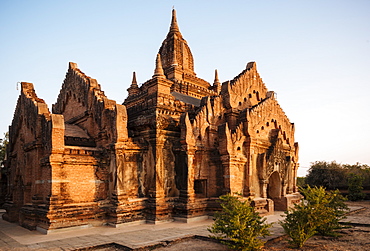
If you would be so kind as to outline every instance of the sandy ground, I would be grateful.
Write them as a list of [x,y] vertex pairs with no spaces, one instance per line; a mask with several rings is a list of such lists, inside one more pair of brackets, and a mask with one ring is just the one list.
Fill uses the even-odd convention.
[[[288,250],[313,251],[370,251],[370,201],[363,201],[361,202],[348,202],[349,205],[365,207],[365,209],[351,214],[350,216],[362,219],[363,225],[348,225],[344,228],[338,231],[341,237],[329,237],[315,236],[309,239],[301,249],[291,248],[286,236],[281,237],[266,243],[263,249],[265,251],[275,250],[278,251]],[[140,251],[150,250],[161,251],[189,251],[187,250],[195,251],[199,250],[206,251],[224,251],[229,250],[226,246],[215,241],[205,239],[189,238],[191,239],[186,239],[173,243],[169,243],[164,247],[152,247],[145,249],[141,249]],[[123,250],[114,247],[110,247],[102,250],[108,251]]]
[[[291,248],[286,237],[279,240],[271,241],[265,244],[264,251],[276,250],[277,251],[289,250],[316,251],[346,251],[350,250],[357,251],[361,251],[370,250],[370,227],[352,227],[340,231],[341,237],[336,238],[315,236],[308,240],[302,248],[300,249]],[[169,246],[156,249],[154,250],[169,251],[207,250],[218,251],[230,250],[226,246],[214,242],[196,239],[186,240]]]
[[289,250],[320,251],[324,250],[331,251],[365,251],[370,250],[370,201],[363,201],[359,202],[347,202],[348,205],[357,206],[361,206],[366,209],[350,214],[349,216],[358,218],[363,220],[358,221],[364,225],[347,225],[347,227],[338,231],[340,236],[335,238],[333,237],[329,237],[315,236],[309,239],[301,249],[296,249],[290,248],[286,237],[279,240],[271,241],[265,244],[265,250]]
[[266,243],[264,250],[300,250],[309,251],[307,250],[320,251],[326,250],[335,251],[348,251],[346,250],[361,251],[370,250],[370,227],[352,227],[348,229],[344,229],[340,231],[341,236],[336,238],[331,237],[327,237],[315,236],[311,238],[305,243],[303,247],[299,249],[291,248],[286,238],[275,242]]

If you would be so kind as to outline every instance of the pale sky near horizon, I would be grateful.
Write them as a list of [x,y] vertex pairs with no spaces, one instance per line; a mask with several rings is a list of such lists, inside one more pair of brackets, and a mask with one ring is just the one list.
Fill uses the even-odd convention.
[[120,103],[126,98],[133,71],[137,73],[138,82],[143,83],[153,75],[156,54],[169,29],[172,6],[176,8],[179,27],[193,54],[197,76],[213,83],[214,69],[218,69],[221,82],[233,79],[243,70],[248,62],[255,61],[259,72],[268,90],[276,92],[278,101],[290,120],[295,124],[297,141],[300,147],[300,163],[299,176],[304,176],[311,162],[323,160],[352,164],[357,162],[370,165],[370,1],[315,0],[311,1],[284,0],[248,1],[187,0],[137,1],[38,1],[0,0],[0,74],[1,96],[0,139],[11,123],[19,92],[16,88],[18,81],[33,82],[38,97],[45,100],[50,110],[57,97],[70,62],[75,62],[84,73],[97,80],[108,97]]

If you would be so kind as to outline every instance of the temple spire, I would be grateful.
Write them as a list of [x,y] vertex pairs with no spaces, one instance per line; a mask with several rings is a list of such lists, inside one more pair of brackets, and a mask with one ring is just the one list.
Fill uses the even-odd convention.
[[176,11],[174,8],[172,11],[172,18],[170,28],[168,33],[159,50],[161,56],[162,62],[162,66],[167,79],[182,79],[183,73],[186,73],[195,76],[194,67],[194,63],[193,56],[189,47],[186,41],[183,37],[179,29],[176,16]]
[[221,89],[221,84],[219,80],[218,74],[218,70],[216,68],[215,70],[215,76],[213,84],[213,90],[218,94],[220,93]]
[[130,96],[131,95],[137,94],[140,91],[138,85],[137,86],[136,74],[137,73],[133,72],[133,76],[131,85],[130,86],[127,90]]
[[220,83],[218,75],[218,71],[219,70],[215,69],[215,73],[214,86],[216,84],[220,84]]
[[136,72],[133,72],[133,75],[131,87],[136,88],[138,88],[136,77]]
[[156,67],[154,73],[153,78],[157,77],[161,77],[163,78],[165,77],[162,65],[160,54],[158,52],[156,59]]
[[179,31],[179,28],[177,22],[176,11],[173,7],[172,14],[172,20],[171,22],[170,31]]

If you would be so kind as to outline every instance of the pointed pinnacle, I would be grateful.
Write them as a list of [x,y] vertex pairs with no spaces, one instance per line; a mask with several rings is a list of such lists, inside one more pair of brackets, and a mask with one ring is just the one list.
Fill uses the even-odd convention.
[[136,74],[137,73],[133,72],[133,77],[131,87],[137,88],[138,87],[136,78]]
[[220,84],[220,83],[218,75],[218,71],[219,70],[215,69],[215,73],[214,86],[216,84]]
[[177,22],[176,11],[174,8],[172,11],[172,19],[170,29],[170,31],[179,31],[179,28]]
[[156,77],[165,77],[162,65],[161,58],[160,54],[158,52],[156,59],[156,67],[154,73],[153,78]]

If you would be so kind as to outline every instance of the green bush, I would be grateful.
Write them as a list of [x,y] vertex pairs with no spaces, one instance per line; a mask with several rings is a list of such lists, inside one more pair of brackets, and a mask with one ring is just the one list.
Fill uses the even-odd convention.
[[363,188],[362,186],[364,179],[365,178],[356,174],[350,173],[348,179],[348,199],[352,201],[363,200],[365,197],[367,195],[362,192]]
[[339,221],[345,217],[344,214],[348,209],[344,202],[345,198],[341,196],[338,190],[334,191],[327,191],[322,187],[312,187],[308,186],[305,188],[301,188],[301,192],[304,196],[305,200],[297,204],[292,208],[285,212],[286,216],[285,220],[280,222],[286,233],[291,239],[289,242],[294,246],[298,247],[302,247],[305,242],[316,233],[328,236],[335,236],[338,234],[333,230],[340,228]]
[[215,220],[212,226],[207,230],[214,234],[211,238],[219,239],[224,244],[233,249],[246,251],[251,250],[260,250],[264,243],[264,242],[256,237],[264,237],[269,235],[269,229],[272,224],[265,223],[266,219],[261,217],[250,204],[250,200],[243,201],[241,195],[235,196],[229,194],[220,196],[222,210],[214,214]]
[[305,242],[317,232],[316,230],[317,226],[316,220],[314,214],[312,214],[312,209],[303,202],[297,204],[290,210],[285,212],[286,216],[284,221],[279,222],[283,228],[285,232],[291,239],[289,243],[298,248],[302,247]]
[[346,199],[340,194],[339,190],[330,191],[326,191],[324,187],[312,187],[308,186],[305,188],[301,188],[301,192],[304,196],[307,204],[309,206],[313,209],[318,221],[317,230],[318,234],[326,236],[336,236],[336,232],[334,230],[341,228],[339,221],[344,218],[345,218],[345,214],[348,210],[348,208],[344,202]]

